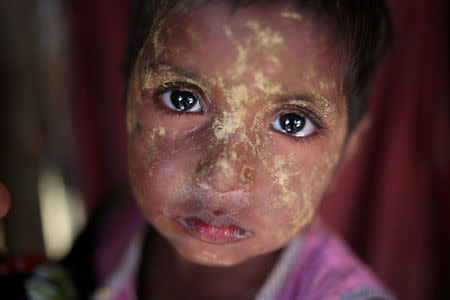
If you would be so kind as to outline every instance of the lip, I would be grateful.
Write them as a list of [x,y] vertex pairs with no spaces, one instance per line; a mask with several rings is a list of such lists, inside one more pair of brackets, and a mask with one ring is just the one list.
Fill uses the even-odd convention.
[[176,218],[176,221],[184,227],[191,235],[199,240],[212,244],[224,244],[236,242],[249,238],[254,235],[252,232],[241,227],[234,218],[227,216],[216,216],[208,211],[202,211],[201,213],[195,216],[181,217]]

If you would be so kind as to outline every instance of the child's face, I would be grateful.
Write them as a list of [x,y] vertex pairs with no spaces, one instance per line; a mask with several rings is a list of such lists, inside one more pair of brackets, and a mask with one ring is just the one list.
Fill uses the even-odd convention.
[[308,16],[298,13],[287,4],[267,7],[256,5],[241,7],[232,13],[229,5],[219,1],[194,9],[184,6],[160,22],[140,54],[130,84],[127,111],[129,154],[129,174],[133,191],[145,216],[163,236],[167,238],[180,254],[192,261],[208,265],[231,265],[283,247],[311,221],[318,203],[327,188],[340,158],[346,134],[347,112],[342,86],[343,74],[339,49],[331,47],[328,42],[329,34],[315,27]]

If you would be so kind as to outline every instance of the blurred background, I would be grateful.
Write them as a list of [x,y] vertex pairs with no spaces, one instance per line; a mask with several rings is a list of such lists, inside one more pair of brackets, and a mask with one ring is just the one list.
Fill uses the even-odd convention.
[[[0,256],[38,254],[55,261],[70,251],[74,239],[86,223],[90,215],[110,193],[127,183],[124,117],[122,109],[123,91],[121,60],[124,52],[128,20],[128,0],[16,0],[0,2],[0,179],[8,188],[12,198],[12,209],[0,223]],[[341,168],[339,178],[324,200],[321,210],[322,217],[339,231],[353,249],[375,272],[400,299],[450,299],[450,172],[449,149],[450,135],[448,81],[449,70],[448,5],[445,0],[388,0],[395,32],[395,42],[378,75],[370,108],[375,123],[353,158]]]

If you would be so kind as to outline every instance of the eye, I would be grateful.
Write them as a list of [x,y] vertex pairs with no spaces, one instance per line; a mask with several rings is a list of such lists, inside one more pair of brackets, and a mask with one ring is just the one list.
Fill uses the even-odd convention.
[[277,117],[272,123],[272,127],[276,130],[296,137],[304,137],[308,136],[314,132],[316,128],[312,121],[311,121],[306,117],[296,113],[285,113],[287,114],[282,114]]
[[200,102],[195,94],[189,91],[183,90],[170,90],[161,94],[160,97],[161,101],[169,108],[176,111],[185,112],[202,112],[203,108]]

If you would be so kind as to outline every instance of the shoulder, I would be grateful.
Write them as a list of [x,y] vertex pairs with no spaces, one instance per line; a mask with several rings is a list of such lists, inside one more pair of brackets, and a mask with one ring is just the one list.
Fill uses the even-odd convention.
[[115,190],[107,196],[101,207],[93,214],[89,223],[80,236],[78,237],[72,250],[66,258],[62,261],[62,265],[69,270],[78,288],[86,298],[113,273],[120,263],[122,257],[127,250],[135,231],[145,222],[142,216],[141,216],[128,188],[123,187]]
[[297,262],[286,283],[284,290],[285,294],[281,299],[328,299],[357,300],[393,299],[373,273],[355,256],[340,237],[320,221],[315,221],[304,235],[302,248],[298,256]]

